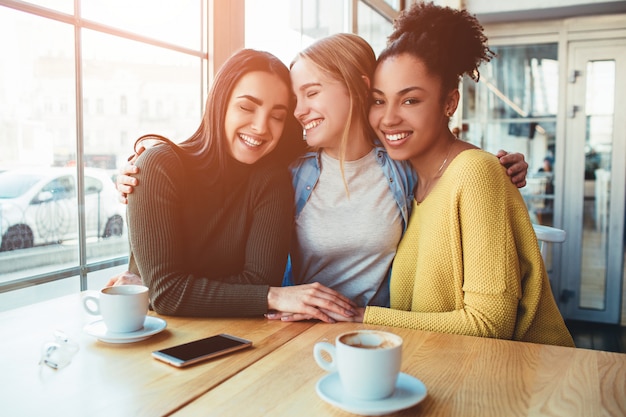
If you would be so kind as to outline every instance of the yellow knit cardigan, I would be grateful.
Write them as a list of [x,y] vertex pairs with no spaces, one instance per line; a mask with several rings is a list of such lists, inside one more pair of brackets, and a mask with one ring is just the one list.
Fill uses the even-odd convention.
[[494,156],[481,150],[465,150],[453,160],[427,198],[420,205],[414,201],[408,228],[400,244],[394,261],[390,286],[391,308],[367,307],[364,318],[366,323],[476,336],[489,337],[574,347],[574,343],[555,303],[536,238],[524,201]]

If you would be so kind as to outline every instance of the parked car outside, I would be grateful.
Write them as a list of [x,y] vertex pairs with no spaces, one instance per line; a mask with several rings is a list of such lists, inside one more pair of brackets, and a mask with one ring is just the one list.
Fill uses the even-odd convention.
[[[78,238],[78,225],[77,176],[76,167],[60,168],[23,168],[13,169],[0,173],[0,251],[7,251],[28,248],[35,246],[61,242]],[[86,236],[105,238],[122,235],[124,231],[125,206],[118,202],[115,185],[107,171],[94,168],[84,168]]]

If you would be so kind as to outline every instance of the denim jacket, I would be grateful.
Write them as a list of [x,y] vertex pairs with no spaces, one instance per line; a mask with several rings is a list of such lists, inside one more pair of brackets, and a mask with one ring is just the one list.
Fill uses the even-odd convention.
[[[403,220],[403,232],[406,231],[414,194],[414,189],[417,182],[417,176],[415,172],[407,161],[398,161],[392,160],[380,142],[376,141],[375,146],[376,158],[386,178]],[[305,154],[298,158],[290,167],[292,175],[293,186],[295,191],[296,217],[301,213],[318,181],[321,173],[320,162],[320,151],[313,151]],[[291,267],[291,259],[289,258],[283,281],[283,286],[294,285]]]

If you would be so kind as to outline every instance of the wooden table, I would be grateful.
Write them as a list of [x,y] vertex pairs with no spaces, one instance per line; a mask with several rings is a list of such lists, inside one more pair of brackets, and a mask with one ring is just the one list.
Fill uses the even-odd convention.
[[353,415],[325,403],[315,394],[315,384],[326,373],[318,367],[312,356],[313,345],[318,341],[327,340],[333,341],[338,334],[356,328],[379,328],[401,335],[404,339],[402,372],[415,376],[425,384],[428,390],[427,398],[415,407],[389,415],[396,416],[585,416],[626,416],[626,355],[622,354],[473,337],[433,333],[403,329],[343,323],[331,325],[317,324],[180,410],[173,416],[349,416]]
[[[79,294],[0,313],[0,414],[4,416],[167,416],[352,416],[320,400],[315,391],[315,383],[326,374],[313,361],[312,350],[316,341],[333,340],[337,334],[354,328],[381,328],[400,334],[405,340],[402,371],[423,380],[429,395],[418,406],[390,415],[399,416],[626,416],[626,355],[604,352],[355,324],[283,323],[262,319],[206,319],[163,317],[169,323],[166,330],[144,341],[130,344],[105,344],[82,332],[83,326],[94,319],[83,312]],[[153,359],[150,354],[154,350],[212,335],[222,331],[252,339],[255,347],[185,369],[178,369]],[[55,329],[63,330],[80,343],[80,349],[69,366],[56,371],[38,364],[43,344],[50,339]]]
[[[229,378],[315,324],[306,322],[298,323],[269,322],[263,318],[245,319],[210,319],[163,317],[167,322],[167,329],[143,341],[129,344],[112,344],[104,343],[83,332],[83,326],[98,319],[84,312],[79,294],[0,313],[0,415],[10,417],[87,416],[132,417],[144,416],[149,417],[168,415]],[[253,341],[253,348],[181,370],[151,358],[152,351],[223,332],[243,336]],[[43,345],[51,340],[55,329],[61,330],[79,342],[80,348],[69,365],[57,371],[39,363]]]

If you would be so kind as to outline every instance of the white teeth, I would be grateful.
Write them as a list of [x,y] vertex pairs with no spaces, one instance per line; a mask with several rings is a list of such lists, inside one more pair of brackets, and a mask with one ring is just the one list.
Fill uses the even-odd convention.
[[254,147],[260,146],[263,142],[255,139],[249,136],[243,134],[239,134],[239,137],[248,145]]
[[410,135],[408,134],[410,133],[400,133],[396,134],[390,135],[385,135],[386,139],[389,141],[397,141],[405,138]]
[[311,129],[318,126],[318,125],[322,123],[322,121],[321,119],[317,119],[304,125],[304,129],[307,130]]

